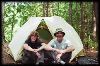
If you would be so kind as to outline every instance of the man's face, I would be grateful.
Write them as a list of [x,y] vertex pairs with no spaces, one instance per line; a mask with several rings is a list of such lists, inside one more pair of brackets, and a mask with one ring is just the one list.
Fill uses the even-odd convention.
[[36,41],[37,37],[38,36],[32,35],[31,37],[31,41],[34,42]]
[[60,43],[63,39],[63,34],[60,32],[59,31],[56,35],[58,43],[59,41]]

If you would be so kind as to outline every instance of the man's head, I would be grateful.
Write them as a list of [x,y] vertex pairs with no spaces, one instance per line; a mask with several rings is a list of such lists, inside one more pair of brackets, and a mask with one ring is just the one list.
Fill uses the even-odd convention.
[[55,37],[57,37],[57,39],[60,43],[61,42],[65,34],[62,29],[63,28],[57,28],[55,33],[54,34]]
[[40,34],[36,31],[32,31],[30,35],[29,34],[29,38],[30,38],[32,42],[34,42],[38,39],[39,35]]

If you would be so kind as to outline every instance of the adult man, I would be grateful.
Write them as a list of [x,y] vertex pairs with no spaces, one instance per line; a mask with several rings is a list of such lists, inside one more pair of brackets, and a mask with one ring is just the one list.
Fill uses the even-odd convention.
[[[57,38],[52,39],[49,43],[45,48],[45,50],[48,50],[47,54],[50,56],[52,56],[53,60],[57,63],[62,63],[63,64],[68,63],[71,57],[72,52],[75,48],[74,47],[70,41],[64,38],[63,38],[65,34],[62,29],[63,28],[59,28],[55,30],[57,31],[54,33],[54,36]],[[50,51],[50,52],[49,53],[49,51]]]
[[28,37],[28,38],[25,42],[24,47],[23,45],[24,50],[24,54],[22,59],[22,63],[26,64],[29,63],[34,63],[38,64],[40,62],[44,62],[43,57],[44,56],[42,51],[41,50],[40,52],[41,48],[42,50],[45,44],[39,40],[39,35],[37,31],[32,31],[32,32]]

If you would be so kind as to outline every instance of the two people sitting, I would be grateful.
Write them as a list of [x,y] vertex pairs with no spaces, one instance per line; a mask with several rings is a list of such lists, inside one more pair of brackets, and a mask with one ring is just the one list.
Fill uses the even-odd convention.
[[38,32],[37,31],[33,31],[28,37],[28,38],[25,42],[24,47],[23,45],[24,50],[24,54],[22,59],[22,63],[27,64],[28,63],[32,63],[39,64],[40,62],[44,63],[44,58],[45,56],[50,59],[51,59],[53,63],[59,63],[63,64],[67,63],[65,64],[69,63],[70,58],[71,60],[72,50],[73,52],[75,48],[74,47],[70,41],[65,38],[64,39],[65,34],[62,29],[63,28],[57,28],[55,33],[54,34],[55,38],[51,40],[48,44],[46,44],[41,41],[40,41]]

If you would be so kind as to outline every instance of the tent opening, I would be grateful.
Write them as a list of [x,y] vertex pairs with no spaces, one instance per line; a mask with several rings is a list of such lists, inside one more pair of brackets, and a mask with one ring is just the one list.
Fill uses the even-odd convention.
[[46,21],[41,21],[36,30],[39,34],[41,40],[45,43],[49,43],[50,40],[53,39],[53,38],[45,22]]

